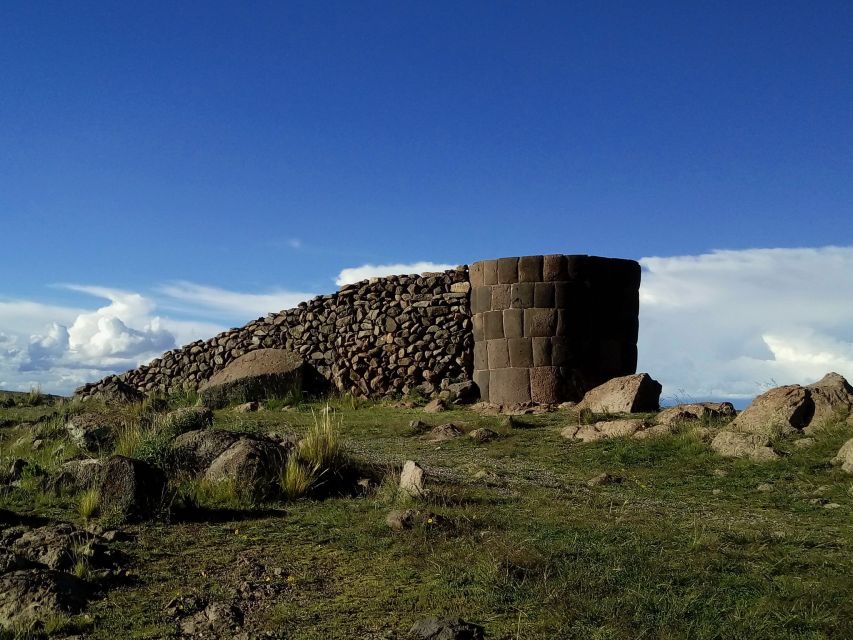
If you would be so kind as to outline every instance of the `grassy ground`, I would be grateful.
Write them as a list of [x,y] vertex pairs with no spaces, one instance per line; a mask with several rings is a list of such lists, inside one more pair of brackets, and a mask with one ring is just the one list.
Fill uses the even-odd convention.
[[[334,407],[342,416],[342,434],[351,452],[388,476],[376,491],[360,496],[256,505],[239,510],[212,509],[191,518],[178,516],[132,527],[133,539],[116,545],[130,556],[133,578],[91,604],[81,621],[91,638],[159,638],[173,635],[176,627],[163,611],[175,596],[191,594],[228,599],[245,581],[260,578],[276,587],[275,597],[260,601],[251,613],[256,626],[280,637],[307,640],[381,637],[389,631],[404,632],[415,620],[435,614],[454,614],[485,626],[488,638],[792,638],[853,638],[853,479],[828,463],[853,430],[849,425],[827,429],[810,449],[794,449],[780,461],[764,465],[718,458],[701,439],[689,432],[647,440],[618,439],[589,444],[569,443],[558,430],[577,418],[565,412],[519,418],[515,425],[463,409],[435,414],[339,399]],[[321,404],[304,403],[293,409],[244,414],[217,411],[215,427],[258,432],[304,432]],[[39,496],[25,488],[0,490],[0,508],[79,522],[75,496]],[[415,459],[441,480],[425,501],[407,505],[393,489],[397,471],[405,459]],[[479,446],[466,437],[438,444],[411,433],[407,425],[415,418],[434,424],[453,422],[467,431],[485,425],[501,433],[499,440]],[[409,506],[444,517],[403,532],[392,532],[384,521],[389,510]],[[0,418],[14,421],[1,429],[0,455],[21,454],[18,422],[33,419],[24,409],[0,409]],[[589,487],[586,481],[604,471],[625,478],[622,483]],[[74,454],[66,447],[54,459]]]

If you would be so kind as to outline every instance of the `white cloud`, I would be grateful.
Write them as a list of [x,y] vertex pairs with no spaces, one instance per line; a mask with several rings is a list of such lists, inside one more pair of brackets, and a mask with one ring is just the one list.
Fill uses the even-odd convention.
[[641,291],[640,368],[649,372],[664,384],[664,397],[752,397],[768,385],[813,382],[832,369],[853,380],[853,247],[828,247],[811,249],[762,249],[714,252],[698,256],[654,257],[641,259],[644,270]]
[[406,264],[400,263],[396,264],[376,265],[367,264],[342,270],[334,280],[339,287],[349,284],[353,284],[372,277],[382,277],[391,275],[418,274],[428,272],[439,272],[453,269],[455,265],[436,263],[424,261]]
[[221,288],[182,281],[177,281],[157,288],[158,292],[172,299],[172,301],[166,301],[163,306],[180,311],[207,314],[214,314],[218,317],[238,318],[245,322],[268,313],[291,308],[317,295],[306,292],[295,292],[281,289],[259,294],[230,291]]

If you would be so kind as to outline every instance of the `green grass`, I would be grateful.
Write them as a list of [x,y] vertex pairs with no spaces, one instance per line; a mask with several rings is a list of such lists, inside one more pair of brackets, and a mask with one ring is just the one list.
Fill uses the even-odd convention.
[[[190,593],[219,599],[230,597],[244,580],[253,580],[246,566],[280,567],[280,574],[265,573],[282,591],[253,608],[249,621],[255,631],[286,629],[288,639],[376,637],[392,629],[402,635],[415,620],[431,615],[457,615],[485,626],[488,638],[828,639],[853,637],[853,477],[828,464],[843,442],[853,436],[853,426],[836,426],[819,433],[815,446],[799,450],[784,438],[777,445],[789,455],[766,465],[717,457],[693,430],[685,428],[670,436],[643,440],[617,439],[588,444],[572,443],[559,436],[560,427],[579,422],[576,415],[565,413],[518,417],[513,423],[461,409],[435,414],[333,398],[334,414],[321,412],[326,402],[300,402],[294,410],[237,414],[217,411],[215,427],[262,433],[272,430],[321,437],[326,416],[349,456],[371,463],[385,478],[377,491],[366,495],[248,505],[233,487],[186,480],[179,499],[227,514],[224,518],[153,521],[133,527],[134,539],[116,545],[129,556],[135,580],[111,587],[107,598],[91,603],[89,638],[168,637],[175,630],[161,613],[171,597]],[[441,478],[426,498],[406,506],[439,515],[436,524],[420,524],[404,532],[392,532],[384,522],[389,509],[401,507],[394,488],[401,464],[410,457]],[[60,496],[45,504],[21,490],[0,494],[0,508],[67,519],[79,518],[74,496]],[[412,418],[434,425],[452,422],[467,431],[486,425],[502,437],[484,446],[464,437],[438,444],[408,432]],[[302,461],[335,459],[331,442],[317,442],[298,451]],[[585,482],[602,471],[624,477],[623,483],[591,488]],[[832,511],[810,501],[816,496],[842,506]],[[475,479],[484,470],[494,482]],[[757,491],[760,484],[771,484],[771,492]]]

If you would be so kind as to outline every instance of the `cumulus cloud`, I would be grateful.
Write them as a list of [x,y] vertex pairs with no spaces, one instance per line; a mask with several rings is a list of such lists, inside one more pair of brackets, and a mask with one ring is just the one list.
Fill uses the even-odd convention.
[[770,385],[813,382],[832,369],[853,380],[853,247],[829,247],[821,248],[718,251],[696,256],[651,257],[640,260],[644,270],[641,294],[640,366],[662,381],[667,398],[750,398]]
[[406,264],[402,263],[381,265],[366,264],[361,266],[343,269],[334,280],[339,287],[349,284],[353,284],[372,277],[382,277],[391,275],[416,274],[431,272],[438,272],[453,269],[455,265],[444,264],[424,261]]
[[157,288],[157,291],[171,299],[163,303],[165,307],[180,311],[207,314],[212,313],[219,317],[237,318],[245,322],[268,313],[295,307],[299,303],[315,296],[316,294],[305,292],[297,292],[279,289],[266,293],[247,293],[231,291],[220,288],[183,281],[177,281]]

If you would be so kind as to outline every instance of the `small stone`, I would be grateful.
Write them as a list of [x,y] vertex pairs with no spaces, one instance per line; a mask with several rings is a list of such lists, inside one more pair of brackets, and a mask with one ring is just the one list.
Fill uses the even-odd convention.
[[424,406],[423,411],[426,413],[436,413],[444,411],[446,408],[445,401],[439,398],[435,398],[426,405]]
[[827,503],[822,506],[826,509],[836,509],[841,507],[841,505],[837,503]]
[[480,428],[474,430],[469,433],[469,437],[477,443],[486,443],[498,438],[498,434],[493,430],[486,428]]
[[429,440],[436,442],[441,442],[457,438],[464,435],[464,431],[454,424],[449,423],[437,426],[430,431]]
[[457,618],[444,618],[432,617],[415,623],[409,632],[411,636],[424,640],[484,640],[484,632],[481,626],[469,623]]
[[238,413],[245,413],[256,412],[259,410],[260,406],[259,402],[255,401],[251,401],[239,405],[234,407],[234,411]]
[[756,491],[761,492],[772,492],[774,488],[771,484],[767,483],[762,483],[756,487]]
[[386,518],[386,524],[394,531],[402,531],[413,527],[417,514],[416,510],[409,509],[405,510],[396,510],[389,512]]
[[713,495],[718,495],[722,494],[722,490],[720,489],[713,489],[712,492]]
[[604,472],[588,480],[586,483],[588,487],[602,486],[614,484],[620,484],[624,481],[624,477],[619,476]]
[[728,476],[728,472],[725,470],[717,468],[713,470],[712,474],[716,477],[724,477]]
[[807,448],[815,444],[815,439],[810,437],[806,437],[804,438],[800,438],[793,441],[793,445],[797,448],[801,449],[803,448]]

